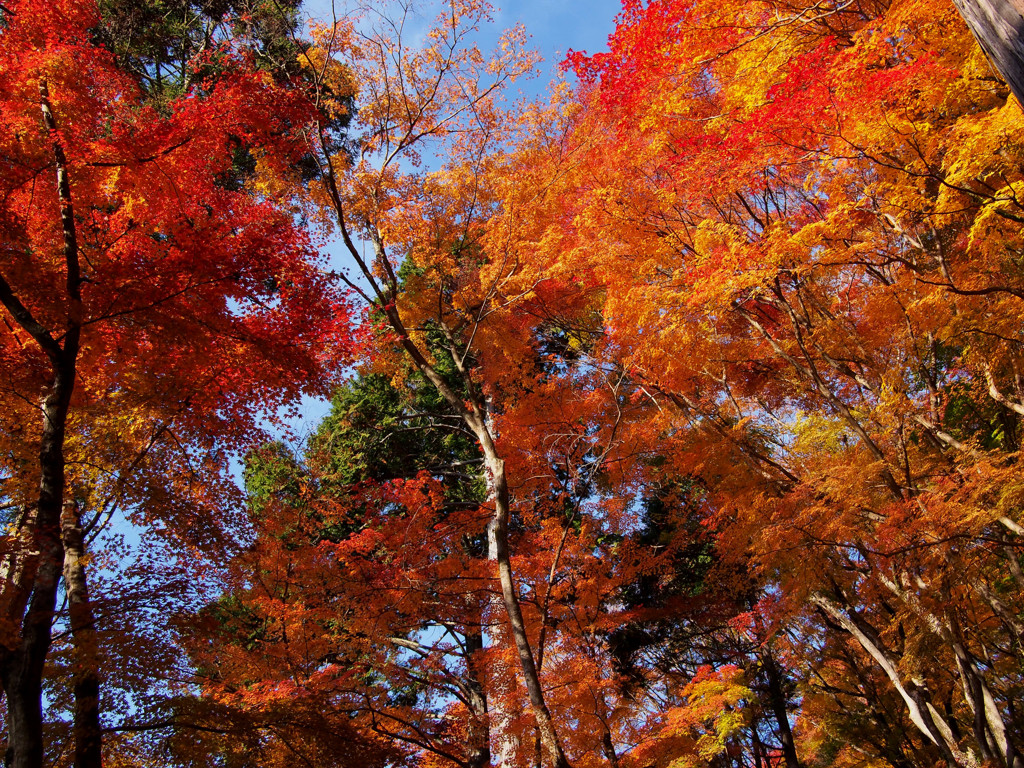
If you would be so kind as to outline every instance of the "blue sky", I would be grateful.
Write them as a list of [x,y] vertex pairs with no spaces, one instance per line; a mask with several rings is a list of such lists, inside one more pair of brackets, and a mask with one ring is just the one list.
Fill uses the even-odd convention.
[[591,53],[603,50],[606,46],[607,37],[614,29],[614,20],[621,8],[620,0],[566,0],[562,3],[551,0],[521,0],[517,2],[510,2],[495,13],[496,25],[504,28],[521,22],[532,37],[533,46],[544,56],[547,76],[542,78],[546,82],[569,49],[585,50]]
[[[487,40],[494,41],[503,29],[521,22],[531,36],[533,46],[544,58],[541,78],[529,90],[534,93],[542,90],[554,75],[558,64],[570,49],[594,52],[604,49],[608,35],[614,30],[614,19],[621,9],[621,0],[509,0],[503,5],[495,1],[494,27],[481,35],[482,48]],[[331,18],[331,0],[306,0],[304,11],[314,18],[326,21]],[[435,17],[438,2],[422,1],[416,4],[426,19]],[[342,16],[346,5],[344,0],[335,0],[338,15]]]

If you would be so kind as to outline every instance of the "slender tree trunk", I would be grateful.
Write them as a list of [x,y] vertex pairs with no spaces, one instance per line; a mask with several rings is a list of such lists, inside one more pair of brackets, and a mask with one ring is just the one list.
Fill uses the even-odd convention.
[[74,668],[73,689],[75,704],[74,720],[75,768],[102,768],[102,736],[99,701],[100,685],[98,651],[93,608],[90,602],[86,575],[84,538],[78,511],[74,502],[65,503],[61,522],[64,557],[63,573],[68,602],[70,623],[74,647]]
[[620,763],[619,758],[614,745],[612,734],[608,721],[609,714],[605,697],[603,692],[599,692],[594,695],[595,703],[596,713],[601,724],[602,738],[602,751],[606,760],[611,768],[620,768]]
[[324,167],[327,190],[330,195],[345,248],[353,258],[369,285],[399,343],[416,368],[459,415],[480,446],[494,503],[494,513],[488,525],[488,540],[497,568],[502,597],[540,737],[553,768],[571,768],[563,750],[544,698],[533,654],[527,635],[513,577],[508,542],[509,494],[504,461],[498,453],[485,417],[482,399],[475,389],[470,371],[463,367],[464,355],[460,356],[453,339],[449,336],[454,363],[471,396],[469,403],[453,389],[431,364],[423,350],[412,340],[396,305],[399,288],[398,280],[384,247],[384,239],[377,226],[368,220],[366,230],[374,250],[373,264],[383,273],[383,278],[371,267],[371,263],[356,246],[349,232],[345,210],[323,134],[319,142],[328,159]]
[[[552,768],[570,768],[545,701],[539,675],[529,641],[514,580],[508,543],[508,526],[510,514],[510,500],[504,460],[499,456],[479,398],[474,397],[470,407],[455,393],[427,360],[423,353],[410,338],[395,306],[391,303],[386,310],[386,315],[400,342],[417,368],[457,412],[476,438],[481,450],[494,507],[492,518],[488,524],[489,556],[496,562],[502,597],[537,727]],[[452,352],[468,389],[473,393],[474,387],[469,373],[458,364],[458,352],[453,348]],[[382,247],[378,242],[378,261],[386,260]]]
[[[498,766],[511,765],[518,761],[523,744],[522,738],[511,725],[518,714],[515,708],[517,686],[515,669],[507,663],[504,655],[497,655],[489,666],[488,689],[490,710],[489,719],[492,734],[493,758]],[[487,643],[489,647],[506,647],[508,642],[505,605],[501,594],[492,592],[490,596],[489,625]],[[488,560],[493,564],[496,559],[496,544],[490,532],[494,520],[488,522]],[[535,766],[539,768],[539,757],[542,753],[539,736],[535,731],[534,738]]]
[[905,703],[909,717],[921,734],[937,747],[947,763],[971,768],[978,768],[980,764],[976,756],[970,750],[962,750],[950,725],[934,706],[930,692],[922,680],[904,680],[900,674],[897,657],[884,645],[875,629],[854,609],[842,601],[840,597],[819,593],[812,596],[812,601],[846,630],[877,663]]
[[909,577],[905,574],[889,577],[879,572],[878,579],[910,609],[922,619],[927,627],[949,646],[957,662],[957,668],[961,681],[964,698],[973,714],[973,729],[981,760],[987,763],[1003,762],[1007,768],[1024,768],[1022,761],[1012,737],[1012,725],[1008,727],[988,685],[985,676],[976,659],[969,649],[957,613],[951,608],[947,589],[940,592],[946,607],[942,615],[934,613],[922,604],[916,593],[906,586]]
[[770,649],[766,647],[760,657],[767,677],[770,703],[778,728],[778,733],[787,768],[800,768],[800,764],[797,754],[789,719],[787,698],[782,685],[782,672],[771,653]]
[[20,643],[16,651],[7,654],[2,674],[4,691],[7,703],[8,746],[5,758],[7,768],[39,768],[43,765],[45,748],[43,736],[42,687],[43,670],[51,639],[51,630],[60,576],[60,541],[55,528],[48,528],[39,534],[42,561],[36,570],[32,597],[22,624]]
[[528,637],[513,576],[508,541],[509,499],[504,460],[498,456],[488,434],[484,446],[485,463],[494,492],[495,513],[488,526],[488,536],[497,566],[502,597],[519,658],[532,709],[542,743],[553,768],[570,768],[565,756],[546,703]]
[[489,716],[487,696],[482,680],[479,657],[484,647],[482,627],[483,615],[483,606],[479,605],[480,599],[474,595],[469,598],[477,601],[477,610],[474,617],[478,620],[476,627],[467,626],[465,632],[465,646],[468,687],[471,692],[470,703],[470,718],[467,731],[467,765],[471,768],[489,768],[491,761]]
[[44,403],[44,422],[40,453],[41,480],[37,510],[25,532],[25,537],[31,537],[36,565],[31,575],[22,572],[21,577],[26,582],[31,578],[31,598],[23,618],[9,617],[21,625],[21,636],[5,646],[3,680],[9,715],[8,751],[5,763],[12,768],[38,768],[42,765],[44,751],[42,727],[42,680],[44,664],[51,642],[52,625],[63,559],[63,548],[59,531],[60,507],[63,500],[65,479],[63,450],[65,426],[74,374],[58,371],[56,381]]
[[44,422],[40,453],[41,475],[37,511],[23,534],[31,539],[36,565],[31,574],[22,573],[21,578],[26,582],[31,578],[31,597],[24,618],[12,617],[14,626],[21,625],[21,636],[9,644],[5,643],[3,681],[9,716],[8,751],[5,763],[12,768],[39,768],[43,763],[44,749],[42,727],[42,679],[45,660],[50,647],[57,594],[63,562],[63,549],[59,528],[65,481],[63,446],[67,414],[74,377],[73,366],[61,365],[49,395],[44,401]]
[[762,756],[763,749],[757,729],[757,722],[756,718],[751,721],[750,729],[752,742],[752,751],[754,759],[754,768],[762,768]]
[[[549,571],[544,595],[541,604],[541,624],[538,636],[536,651],[536,664],[538,677],[542,672],[545,657],[547,630],[549,623],[549,610],[553,586],[559,563],[568,535],[571,529],[571,525],[566,523],[558,545],[554,553]],[[539,729],[535,729],[534,736],[534,751],[533,760],[535,768],[542,768],[543,760],[543,749]]]
[[1008,768],[1024,768],[1024,763],[1001,712],[973,655],[967,648],[953,617],[949,615],[947,619],[950,637],[948,641],[956,658],[965,698],[974,715],[973,722],[974,734],[984,760],[994,763],[1001,762]]
[[607,726],[603,728],[602,741],[602,750],[611,768],[619,768],[619,762],[617,754],[615,750],[610,731]]

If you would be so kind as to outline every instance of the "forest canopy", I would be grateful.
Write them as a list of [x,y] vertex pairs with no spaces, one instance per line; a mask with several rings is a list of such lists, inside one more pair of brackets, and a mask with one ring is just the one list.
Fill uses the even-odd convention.
[[[1024,476],[1018,468],[1024,434],[1024,123],[1012,70],[1024,20],[1011,2],[928,0],[625,0],[603,51],[568,53],[559,80],[531,102],[514,101],[516,84],[539,69],[526,29],[516,26],[482,49],[494,12],[483,0],[383,5],[307,25],[296,1],[7,0],[0,7],[0,358],[0,710],[6,766],[227,766],[614,768],[1024,768]],[[330,404],[321,422],[300,438],[281,429],[313,397]]]

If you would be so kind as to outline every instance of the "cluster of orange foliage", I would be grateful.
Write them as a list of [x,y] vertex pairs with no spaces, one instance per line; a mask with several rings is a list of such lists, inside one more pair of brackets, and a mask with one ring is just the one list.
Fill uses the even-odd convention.
[[[1024,137],[1019,104],[991,69],[953,5],[935,1],[627,0],[606,53],[568,56],[577,85],[555,85],[547,102],[508,110],[500,92],[535,64],[516,29],[487,57],[471,41],[490,9],[478,0],[451,0],[417,49],[399,36],[407,20],[370,17],[315,29],[300,53],[303,80],[286,128],[267,130],[254,188],[230,205],[233,239],[294,223],[268,200],[276,196],[336,236],[358,275],[337,274],[364,303],[376,343],[335,398],[331,415],[300,451],[269,445],[250,456],[247,540],[224,565],[221,595],[175,624],[195,677],[152,711],[133,711],[104,748],[111,764],[518,766],[653,768],[752,766],[1024,766],[1024,529],[1022,473],[1024,241]],[[107,330],[81,356],[82,391],[100,399],[73,403],[76,456],[105,447],[116,423],[103,398],[146,396],[123,420],[162,433],[183,400],[153,395],[152,374],[178,390],[184,377],[139,366],[136,350],[100,346],[121,336],[116,283],[92,282],[82,295],[109,298],[95,324]],[[155,147],[113,166],[107,130],[78,145],[79,175],[94,185],[92,210],[128,217],[125,232],[95,252],[123,267],[134,208],[127,181],[183,146],[173,122],[218,100],[184,102],[180,117],[154,114]],[[296,389],[303,368],[264,346],[248,391],[208,387],[234,404]],[[176,316],[163,345],[180,364],[225,377],[253,351],[239,343],[221,365],[176,351],[191,315]],[[284,296],[254,311],[269,339],[324,327],[324,317],[299,323]],[[319,284],[301,260],[278,265],[245,240],[246,255],[296,295]],[[185,240],[153,211],[133,253]],[[34,206],[25,181],[9,193],[56,239],[61,217]],[[216,408],[205,405],[189,439],[201,446]],[[230,306],[197,325],[255,321]],[[125,475],[162,468],[136,449]],[[92,385],[92,356],[116,361],[94,376],[120,384]],[[179,183],[215,192],[203,168]],[[35,263],[41,245],[10,255],[11,265]],[[316,171],[303,180],[286,159],[292,151]],[[252,97],[286,98],[239,75]],[[68,252],[50,243],[61,278]],[[252,327],[224,337],[257,342]],[[158,339],[132,326],[134,344]],[[169,502],[164,524],[180,529]]]

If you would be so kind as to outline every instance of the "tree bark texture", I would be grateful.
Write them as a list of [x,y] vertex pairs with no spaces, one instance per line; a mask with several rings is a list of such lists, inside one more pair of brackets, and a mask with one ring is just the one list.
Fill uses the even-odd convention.
[[770,648],[766,646],[761,655],[761,659],[768,683],[769,697],[771,708],[777,724],[779,738],[787,768],[801,768],[789,720],[788,701],[783,685],[782,672],[771,652]]
[[64,557],[63,571],[73,643],[74,744],[74,768],[102,768],[102,732],[99,701],[100,683],[97,642],[93,607],[90,601],[85,566],[85,549],[83,532],[77,508],[73,502],[67,502],[64,507],[61,523]]
[[34,573],[34,590],[21,627],[20,637],[14,650],[5,649],[3,667],[0,671],[7,704],[8,745],[5,757],[6,768],[40,768],[44,764],[45,746],[43,735],[42,678],[45,661],[51,643],[51,630],[60,576],[60,540],[54,529],[39,532],[41,562]]
[[874,660],[883,671],[904,702],[910,719],[922,735],[938,748],[947,764],[967,768],[979,768],[980,763],[974,752],[962,749],[950,725],[933,705],[931,693],[923,681],[915,679],[905,680],[899,669],[898,658],[882,641],[877,631],[852,607],[841,596],[819,593],[812,596],[811,601],[844,628]]
[[[482,626],[484,611],[481,603],[475,615],[479,622],[477,627],[467,627],[465,635],[465,646],[468,687],[471,693],[470,700],[470,718],[467,730],[467,763],[470,768],[489,768],[491,761],[489,715],[488,702],[480,667],[480,655],[484,648]],[[470,598],[480,600],[477,596]]]
[[955,5],[983,50],[995,68],[1007,83],[1019,102],[1024,105],[1024,0],[954,0]]

